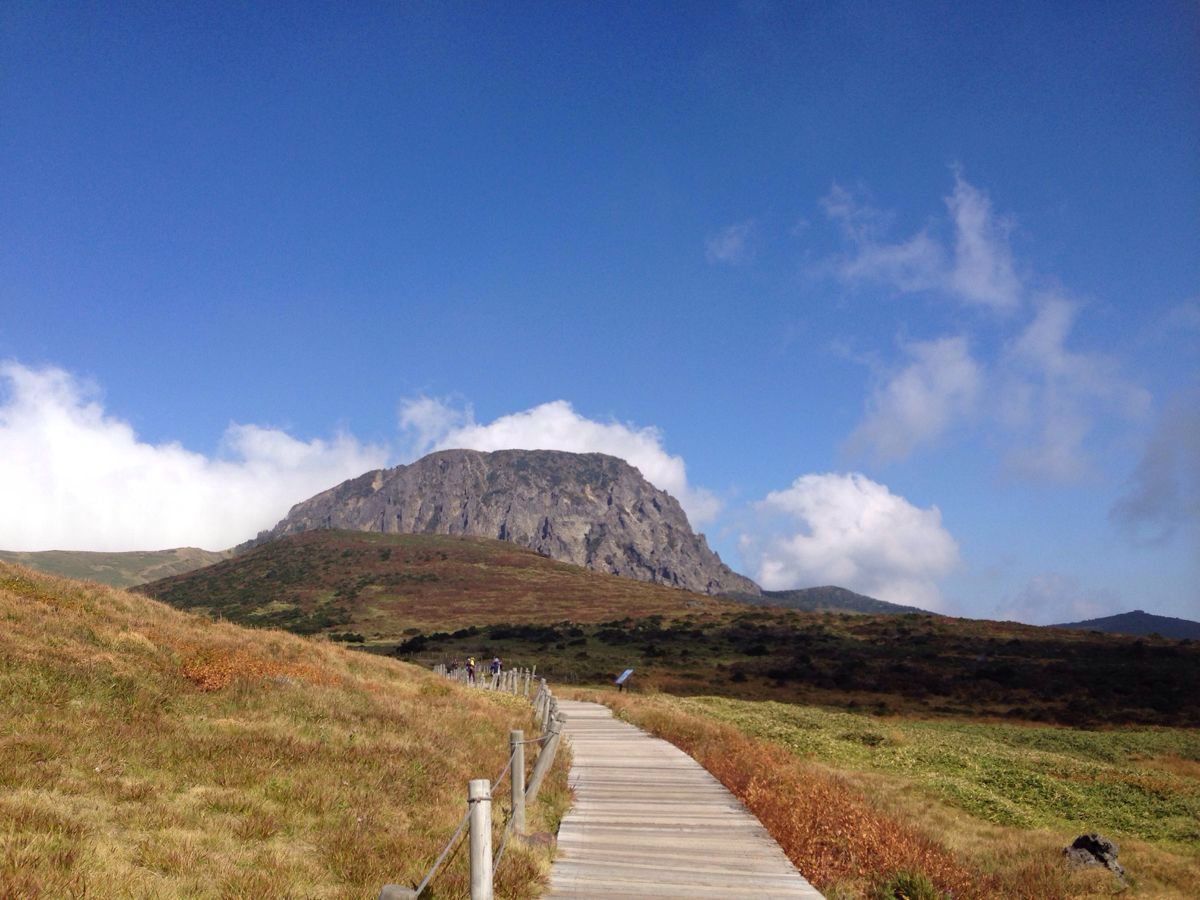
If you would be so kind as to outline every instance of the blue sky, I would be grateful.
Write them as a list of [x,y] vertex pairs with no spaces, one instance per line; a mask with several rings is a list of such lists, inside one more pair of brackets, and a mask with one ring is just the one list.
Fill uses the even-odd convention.
[[0,547],[117,549],[233,543],[276,521],[292,503],[357,472],[451,444],[552,446],[623,454],[683,504],[727,562],[776,588],[835,582],[885,598],[968,615],[1052,622],[1136,608],[1200,618],[1200,92],[1195,4],[727,4],[442,4],[109,6],[11,2],[0,8],[0,439]]

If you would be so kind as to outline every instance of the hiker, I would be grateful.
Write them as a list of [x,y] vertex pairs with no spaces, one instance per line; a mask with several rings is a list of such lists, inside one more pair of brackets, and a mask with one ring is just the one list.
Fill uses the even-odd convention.
[[501,671],[502,665],[498,656],[491,661],[490,668],[491,674],[494,676],[498,675]]
[[475,676],[475,658],[472,656],[467,659],[467,667],[468,683],[473,685],[476,683]]

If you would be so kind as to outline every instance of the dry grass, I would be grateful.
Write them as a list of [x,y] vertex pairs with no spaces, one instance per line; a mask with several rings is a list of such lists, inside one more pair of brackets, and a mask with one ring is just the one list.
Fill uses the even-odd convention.
[[[415,883],[422,876],[463,814],[467,779],[496,776],[506,760],[509,728],[533,729],[528,704],[514,698],[461,688],[416,668],[277,632],[248,630],[190,615],[137,595],[0,564],[0,897],[130,896],[135,897],[299,896],[329,898],[374,896],[384,882]],[[545,848],[511,846],[498,875],[498,896],[536,897],[549,867]],[[567,801],[564,760],[531,813],[533,829],[552,830]],[[466,891],[465,850],[436,882],[439,897]]]
[[1122,841],[1122,859],[1135,873],[1131,886],[1122,886],[1104,870],[1072,871],[1061,865],[1062,834],[1050,830],[1007,827],[983,821],[935,800],[906,779],[832,768],[801,758],[781,744],[753,736],[684,705],[688,702],[660,695],[636,696],[586,691],[587,698],[607,703],[622,717],[676,744],[698,760],[754,812],[805,876],[832,898],[872,897],[901,872],[926,875],[940,895],[958,898],[1022,898],[1026,900],[1062,900],[1115,895],[1173,898],[1190,897],[1200,870],[1168,849],[1139,841]]
[[681,747],[730,789],[762,822],[800,871],[818,887],[845,890],[877,883],[903,870],[923,871],[940,890],[962,898],[990,896],[992,891],[986,878],[957,861],[951,853],[915,829],[880,813],[844,780],[828,772],[804,764],[781,747],[749,737],[730,726],[678,710],[660,699],[608,695],[603,698],[618,714]]
[[1119,839],[1120,857],[1130,876],[1130,885],[1122,886],[1104,870],[1070,871],[1061,865],[1061,849],[1069,839],[1060,828],[1018,828],[987,822],[929,797],[912,780],[840,769],[837,774],[889,818],[920,823],[921,830],[934,837],[961,861],[993,877],[999,896],[1037,900],[1044,898],[1076,898],[1122,896],[1155,898],[1159,900],[1186,900],[1195,896],[1194,885],[1200,881],[1200,866],[1161,846],[1128,838]]

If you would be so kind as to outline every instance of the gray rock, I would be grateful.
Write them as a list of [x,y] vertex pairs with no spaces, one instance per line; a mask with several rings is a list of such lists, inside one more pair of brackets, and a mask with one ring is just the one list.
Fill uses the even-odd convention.
[[1076,865],[1103,865],[1120,878],[1124,878],[1124,868],[1117,862],[1118,848],[1114,842],[1097,833],[1089,833],[1078,836],[1070,846],[1063,848],[1063,854],[1069,864]]
[[449,450],[431,454],[409,465],[369,472],[300,503],[272,529],[239,547],[239,551],[285,535],[324,528],[394,533],[470,535],[511,541],[552,558],[604,572],[711,594],[742,593],[758,595],[761,591],[753,581],[730,570],[693,530],[676,499],[651,485],[636,468],[613,456],[538,450],[506,450],[489,453],[467,450]]

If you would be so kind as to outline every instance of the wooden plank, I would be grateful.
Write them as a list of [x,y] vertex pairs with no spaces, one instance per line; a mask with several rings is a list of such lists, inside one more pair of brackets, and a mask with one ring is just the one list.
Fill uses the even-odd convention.
[[822,896],[795,869],[777,844],[742,804],[696,762],[672,745],[613,718],[606,706],[574,701],[559,701],[559,710],[567,716],[564,732],[573,751],[570,781],[577,800],[563,820],[558,838],[559,854],[552,867],[549,898],[748,898],[796,898],[814,900]]

